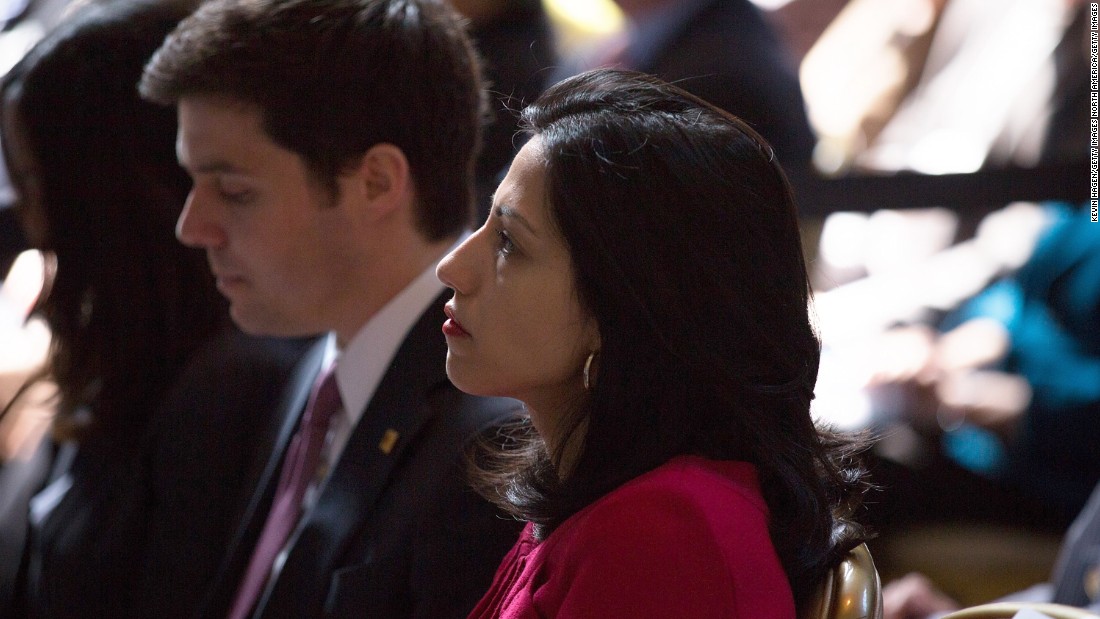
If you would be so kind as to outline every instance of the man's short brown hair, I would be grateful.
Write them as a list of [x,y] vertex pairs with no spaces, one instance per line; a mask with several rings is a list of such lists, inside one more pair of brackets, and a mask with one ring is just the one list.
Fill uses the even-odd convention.
[[427,239],[439,240],[468,226],[472,215],[473,163],[479,147],[481,118],[484,107],[478,58],[460,17],[442,0],[212,0],[179,25],[147,64],[139,89],[145,98],[170,106],[191,95],[216,95],[259,108],[264,128],[273,141],[301,156],[314,176],[335,195],[337,175],[375,144],[390,143],[401,149],[409,161],[418,196],[418,226]]

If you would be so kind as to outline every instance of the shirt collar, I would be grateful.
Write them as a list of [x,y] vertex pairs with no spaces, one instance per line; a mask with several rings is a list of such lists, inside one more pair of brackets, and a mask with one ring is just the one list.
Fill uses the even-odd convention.
[[[353,337],[343,351],[337,349],[335,338],[330,333],[326,361],[337,360],[336,378],[345,410],[352,427],[356,425],[408,333],[424,312],[446,288],[435,275],[437,263],[433,263],[371,318]],[[467,230],[446,253],[451,251],[470,234]]]

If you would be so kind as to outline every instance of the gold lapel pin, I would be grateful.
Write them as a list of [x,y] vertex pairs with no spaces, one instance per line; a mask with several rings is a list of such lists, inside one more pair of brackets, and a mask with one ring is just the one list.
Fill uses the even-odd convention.
[[398,441],[400,434],[394,429],[390,428],[385,431],[379,443],[378,447],[384,454],[389,455]]

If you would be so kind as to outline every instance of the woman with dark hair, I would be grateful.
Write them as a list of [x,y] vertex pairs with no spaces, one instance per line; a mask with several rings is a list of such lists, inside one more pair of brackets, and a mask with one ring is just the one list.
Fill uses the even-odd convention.
[[[148,402],[160,399],[195,345],[221,329],[227,311],[201,254],[185,248],[174,239],[174,223],[190,188],[190,180],[174,160],[175,113],[141,101],[134,89],[145,59],[194,2],[94,4],[68,19],[10,70],[0,85],[3,148],[11,179],[19,195],[17,210],[30,244],[50,255],[54,274],[36,310],[46,319],[54,335],[49,371],[61,391],[53,433],[74,438],[89,434],[140,431],[133,417],[146,418]],[[145,14],[132,15],[139,5]]]
[[768,145],[740,120],[673,86],[640,74],[600,69],[558,83],[522,113],[530,136],[497,192],[488,221],[439,265],[439,278],[455,291],[443,329],[449,345],[447,371],[456,386],[471,393],[513,396],[526,404],[530,420],[477,456],[477,482],[483,493],[529,524],[472,617],[793,617],[818,580],[866,535],[852,516],[864,487],[863,471],[854,460],[861,441],[816,427],[810,413],[820,347],[809,317],[809,292],[791,190]]
[[173,236],[174,224],[188,195],[191,181],[175,162],[175,111],[141,100],[136,86],[144,64],[172,28],[199,4],[194,0],[113,0],[89,4],[75,11],[13,67],[0,84],[0,130],[5,158],[19,201],[16,208],[28,240],[48,257],[50,279],[35,309],[52,330],[51,351],[43,377],[58,385],[50,435],[42,448],[53,450],[51,469],[17,534],[25,536],[23,555],[2,559],[21,562],[13,582],[0,582],[0,615],[65,617],[182,616],[198,598],[203,581],[212,578],[237,518],[238,490],[246,490],[253,444],[272,415],[275,399],[301,344],[250,339],[232,330],[227,311],[201,252],[183,247]]

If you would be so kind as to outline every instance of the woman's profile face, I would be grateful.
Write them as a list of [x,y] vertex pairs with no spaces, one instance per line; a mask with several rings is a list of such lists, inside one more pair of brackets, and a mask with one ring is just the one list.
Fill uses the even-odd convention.
[[559,417],[583,393],[582,370],[587,355],[600,347],[596,322],[582,308],[575,290],[571,257],[556,227],[551,221],[544,190],[544,158],[540,138],[534,137],[520,150],[495,195],[487,222],[442,261],[436,272],[443,283],[454,290],[454,297],[447,305],[449,319],[443,327],[448,343],[447,372],[454,384],[470,394],[509,396],[523,401],[531,411],[533,423],[544,439],[552,438]]
[[6,97],[3,103],[3,132],[5,161],[10,181],[18,196],[18,212],[25,234],[32,247],[43,248],[48,229],[42,195],[38,168],[31,145],[24,131],[22,113],[19,108],[18,99]]

